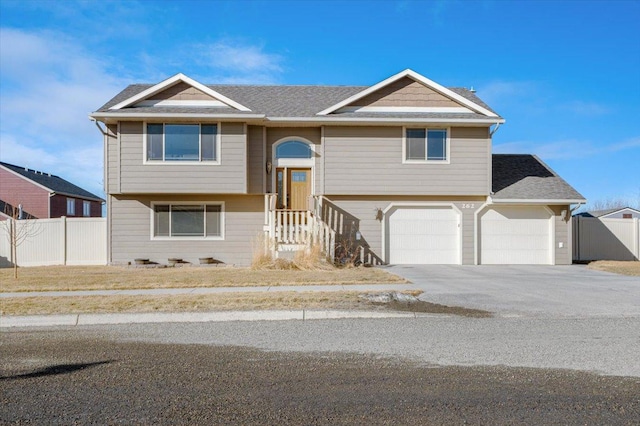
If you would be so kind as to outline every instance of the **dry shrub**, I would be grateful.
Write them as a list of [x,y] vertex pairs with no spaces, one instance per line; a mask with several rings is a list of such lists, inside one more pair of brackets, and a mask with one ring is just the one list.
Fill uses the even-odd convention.
[[312,245],[312,246],[296,253],[292,262],[296,265],[297,269],[304,270],[329,270],[334,269],[333,265],[327,261],[327,259],[319,245]]
[[267,241],[265,234],[262,233],[252,240],[252,257],[251,268],[256,270],[267,269],[271,269],[271,267],[274,263],[273,248],[273,241]]
[[264,236],[257,237],[253,244],[253,254],[251,268],[255,270],[301,270],[305,271],[322,270],[331,270],[336,268],[329,262],[318,245],[313,245],[302,250],[295,252],[293,259],[278,258],[274,258],[271,244],[265,244]]

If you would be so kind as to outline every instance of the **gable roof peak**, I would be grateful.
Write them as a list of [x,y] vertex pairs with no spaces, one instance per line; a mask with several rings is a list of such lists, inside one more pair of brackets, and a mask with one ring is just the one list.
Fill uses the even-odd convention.
[[119,110],[131,106],[171,87],[181,82],[185,83],[206,94],[240,111],[251,111],[250,109],[231,99],[225,96],[205,85],[189,77],[182,73],[178,73],[173,76],[166,79],[142,91],[135,95],[130,97],[119,103],[110,107],[109,110]]
[[330,114],[389,85],[403,78],[408,77],[419,83],[464,106],[477,113],[494,118],[499,116],[494,112],[477,103],[470,100],[452,90],[445,87],[425,77],[409,68],[408,68],[374,85],[369,87],[358,93],[336,104],[317,113],[321,116]]

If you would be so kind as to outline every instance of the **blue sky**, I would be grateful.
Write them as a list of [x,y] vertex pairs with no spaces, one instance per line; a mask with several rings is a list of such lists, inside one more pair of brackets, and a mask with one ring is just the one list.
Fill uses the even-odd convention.
[[130,83],[156,83],[180,71],[204,83],[372,85],[408,67],[445,86],[475,87],[478,95],[508,120],[494,136],[494,153],[536,153],[592,202],[621,198],[640,208],[640,0],[580,1],[324,1],[320,2],[234,1],[0,1],[0,160],[60,175],[97,194],[102,194],[102,136],[86,117]]

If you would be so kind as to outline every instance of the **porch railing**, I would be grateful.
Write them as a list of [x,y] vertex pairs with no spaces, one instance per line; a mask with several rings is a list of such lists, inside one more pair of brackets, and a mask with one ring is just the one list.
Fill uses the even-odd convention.
[[275,252],[283,245],[303,245],[309,247],[313,245],[319,245],[324,253],[333,260],[335,256],[336,232],[331,227],[322,221],[316,213],[319,211],[318,204],[320,200],[315,197],[310,197],[307,210],[295,210],[275,209],[277,194],[265,194],[265,232],[267,241],[271,242]]

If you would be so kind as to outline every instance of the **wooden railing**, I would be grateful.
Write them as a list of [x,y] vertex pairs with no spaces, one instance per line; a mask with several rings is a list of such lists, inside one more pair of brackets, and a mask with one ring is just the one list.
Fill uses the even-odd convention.
[[308,210],[297,210],[275,209],[277,194],[265,194],[265,232],[267,241],[271,242],[274,250],[277,251],[282,244],[296,245],[303,245],[308,247],[312,245],[319,245],[324,253],[333,260],[335,253],[336,233],[314,213],[319,211],[315,204],[320,202],[316,197],[310,197]]

